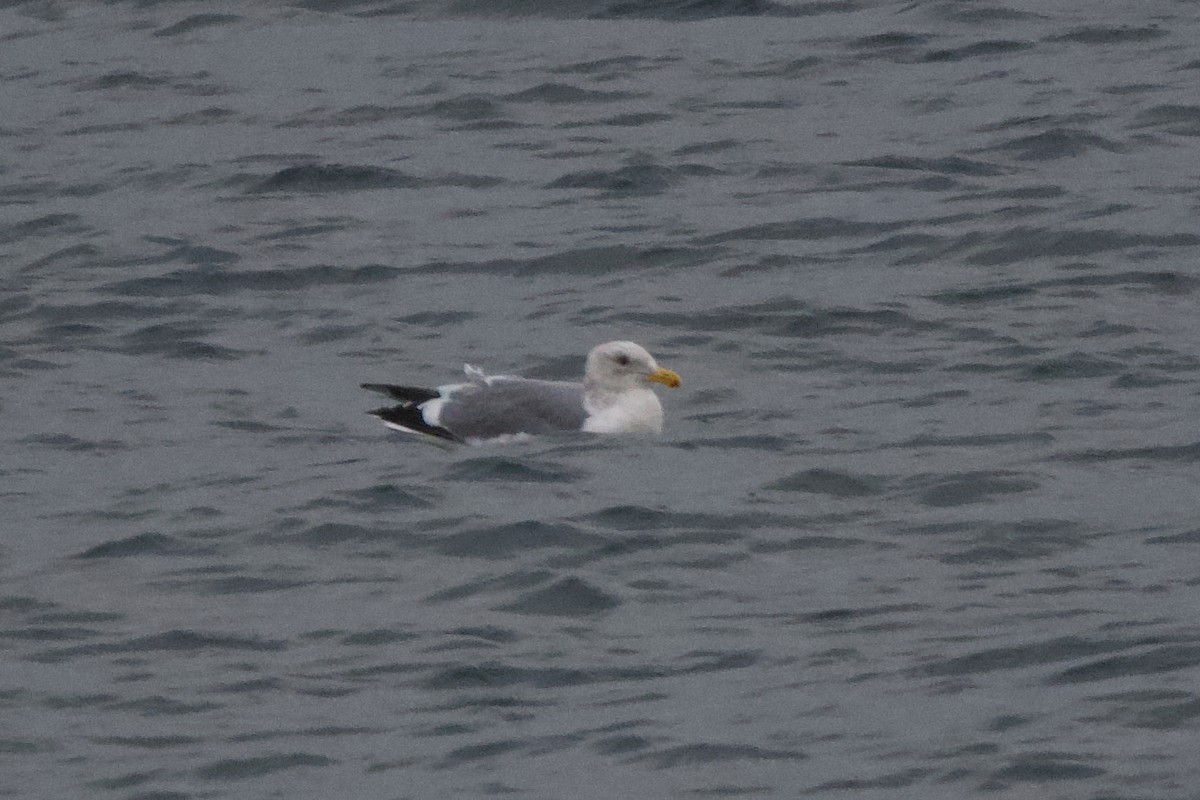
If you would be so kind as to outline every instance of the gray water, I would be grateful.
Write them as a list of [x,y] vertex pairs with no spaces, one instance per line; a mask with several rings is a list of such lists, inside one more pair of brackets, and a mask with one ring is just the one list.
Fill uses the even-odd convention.
[[[1200,298],[1200,15],[1194,2],[882,2],[418,0],[414,2],[202,3],[6,3],[0,13],[0,497],[0,796],[24,798],[864,798],[1200,798],[1200,495],[1197,491]],[[359,382],[448,383],[467,361],[495,371],[572,380],[590,346],[615,337],[640,341],[685,381],[663,395],[668,428],[661,438],[563,437],[485,448],[437,448],[382,429]]]

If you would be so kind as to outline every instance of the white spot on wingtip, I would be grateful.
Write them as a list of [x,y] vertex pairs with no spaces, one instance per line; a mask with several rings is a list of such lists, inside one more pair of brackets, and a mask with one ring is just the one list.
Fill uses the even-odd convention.
[[438,397],[422,403],[419,407],[423,418],[426,423],[432,426],[440,426],[441,422],[441,414],[446,401],[445,397]]

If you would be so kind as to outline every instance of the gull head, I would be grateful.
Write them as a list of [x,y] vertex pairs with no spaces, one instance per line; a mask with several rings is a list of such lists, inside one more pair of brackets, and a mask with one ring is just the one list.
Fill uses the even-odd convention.
[[595,386],[617,391],[644,385],[648,382],[657,382],[673,388],[681,384],[680,376],[672,370],[661,368],[647,350],[633,342],[623,341],[612,341],[597,346],[591,350],[587,358],[585,374],[585,382]]

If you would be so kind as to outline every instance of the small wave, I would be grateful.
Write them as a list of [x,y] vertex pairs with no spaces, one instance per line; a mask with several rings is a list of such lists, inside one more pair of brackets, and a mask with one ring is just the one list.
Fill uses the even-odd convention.
[[502,182],[496,178],[453,173],[434,178],[418,177],[394,169],[370,166],[323,164],[308,164],[285,168],[255,183],[246,191],[251,193],[300,192],[318,193],[388,189],[418,189],[439,186],[456,186],[470,188],[489,188]]
[[1128,148],[1105,137],[1081,129],[1056,128],[1042,132],[1013,139],[985,148],[986,152],[1004,152],[1013,153],[1016,159],[1022,161],[1040,161],[1079,156],[1093,150],[1115,153],[1126,152]]
[[197,14],[189,16],[180,21],[153,32],[155,37],[170,37],[189,33],[209,27],[230,25],[242,21],[243,17],[230,14]]
[[374,283],[387,280],[403,271],[397,268],[383,265],[367,265],[359,267],[340,267],[320,265],[308,267],[239,271],[202,267],[169,272],[163,275],[113,282],[103,288],[109,293],[128,296],[185,297],[196,295],[223,295],[243,291],[297,291],[325,285],[357,285]]
[[1137,43],[1155,40],[1167,36],[1167,30],[1154,26],[1139,27],[1119,26],[1084,26],[1068,32],[1047,37],[1046,41],[1053,42],[1081,43],[1091,45]]
[[608,611],[620,605],[620,599],[579,578],[569,577],[555,582],[547,587],[524,593],[514,602],[501,606],[500,609],[512,613],[570,617],[591,616]]

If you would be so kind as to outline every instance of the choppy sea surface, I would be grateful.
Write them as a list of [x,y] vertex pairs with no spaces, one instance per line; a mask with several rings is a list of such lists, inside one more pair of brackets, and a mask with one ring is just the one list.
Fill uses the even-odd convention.
[[[1066,798],[1184,800],[1200,797],[1200,401],[1200,18],[1194,2],[649,0],[329,2],[6,2],[0,17],[0,797],[199,798]],[[495,447],[437,448],[382,429],[359,382],[447,383],[467,360],[491,371],[574,379],[590,346],[616,337],[644,343],[685,385],[663,395],[668,429],[660,438],[561,436]]]

